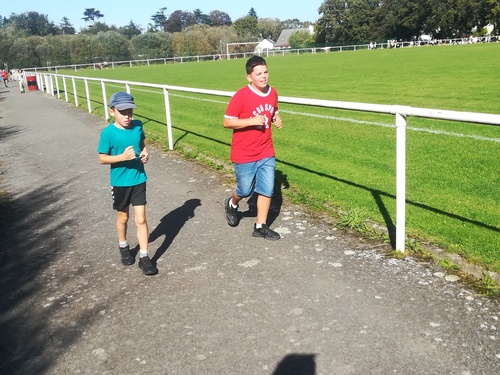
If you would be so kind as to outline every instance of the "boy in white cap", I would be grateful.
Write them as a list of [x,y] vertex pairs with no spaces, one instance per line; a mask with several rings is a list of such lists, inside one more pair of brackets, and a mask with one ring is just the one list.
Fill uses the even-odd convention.
[[145,275],[153,275],[157,273],[157,269],[152,263],[148,255],[148,238],[149,234],[146,216],[146,175],[144,165],[149,159],[149,154],[145,146],[145,136],[142,121],[133,119],[133,111],[136,107],[133,96],[126,92],[116,92],[110,97],[109,114],[114,117],[115,121],[102,130],[97,151],[99,155],[98,159],[100,164],[110,164],[110,180],[113,202],[113,207],[117,212],[116,225],[122,264],[128,266],[134,264],[135,260],[131,253],[127,238],[127,231],[130,205],[134,206],[134,215],[139,245],[139,266]]

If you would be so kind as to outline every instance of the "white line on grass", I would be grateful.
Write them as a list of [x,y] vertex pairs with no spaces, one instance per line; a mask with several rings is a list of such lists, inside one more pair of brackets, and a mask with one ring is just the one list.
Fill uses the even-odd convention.
[[[321,115],[308,113],[304,113],[291,111],[285,111],[279,110],[282,112],[298,115],[304,116],[321,118],[344,121],[349,122],[361,124],[371,125],[384,127],[395,128],[395,124],[390,124],[375,122],[366,121],[349,118],[338,117]],[[449,132],[449,131],[428,129],[412,127],[407,127],[407,129],[413,131],[430,133],[440,135],[445,135],[457,137],[470,138],[475,140],[486,141],[490,141],[500,143],[500,138],[492,138],[475,135],[466,134]]]

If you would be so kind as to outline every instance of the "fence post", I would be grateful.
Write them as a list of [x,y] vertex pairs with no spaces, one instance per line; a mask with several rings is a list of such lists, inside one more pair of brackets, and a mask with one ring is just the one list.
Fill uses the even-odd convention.
[[78,107],[78,101],[77,90],[75,80],[76,79],[72,78],[73,90],[74,94],[75,106]]
[[91,107],[91,103],[89,91],[88,80],[86,79],[84,79],[85,88],[87,100],[88,110],[88,111],[90,114],[92,110]]
[[106,89],[104,80],[101,80],[102,93],[104,106],[105,118],[107,122],[109,118],[110,117],[109,112],[107,109],[108,106],[106,94]]
[[63,84],[65,97],[65,101],[67,104],[68,100],[67,85],[66,81],[66,77],[63,76],[62,78],[63,80]]
[[171,117],[169,101],[168,90],[167,88],[164,88],[164,99],[165,103],[166,119],[167,130],[168,138],[169,150],[173,150],[173,138],[172,134]]
[[45,89],[46,93],[52,95],[50,96],[54,96],[52,87],[52,78],[50,75],[46,75],[44,76],[45,80]]
[[396,109],[395,117],[396,123],[396,247],[395,251],[405,252],[405,212],[406,190],[406,117],[401,113],[401,109]]
[[37,82],[40,82],[40,85],[39,90],[47,93],[48,95],[49,93],[49,91],[47,85],[47,78],[46,76],[39,73],[39,75],[40,79],[38,80],[37,78]]
[[60,94],[59,85],[59,80],[57,76],[54,76],[55,82],[56,82],[56,86],[57,96],[59,100],[61,96]]

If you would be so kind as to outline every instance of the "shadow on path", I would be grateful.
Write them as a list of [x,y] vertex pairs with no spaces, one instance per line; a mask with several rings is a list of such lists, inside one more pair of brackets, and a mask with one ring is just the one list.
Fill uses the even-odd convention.
[[316,375],[316,370],[315,355],[311,354],[290,354],[283,358],[283,359],[277,366],[272,375]]
[[195,216],[195,209],[201,205],[201,201],[198,199],[189,199],[181,206],[175,209],[163,217],[160,222],[153,231],[149,234],[149,243],[153,242],[161,236],[165,237],[162,243],[156,251],[154,256],[152,258],[152,262],[156,264],[158,260],[167,250],[186,222]]
[[[65,189],[70,182],[65,182],[57,185],[51,184],[46,185],[12,199],[1,200],[0,245],[0,374],[43,374],[48,370],[59,355],[73,345],[87,326],[91,325],[96,316],[94,310],[88,310],[75,317],[74,325],[69,327],[58,321],[54,321],[54,316],[60,313],[66,302],[66,296],[58,291],[59,287],[70,281],[71,277],[66,271],[58,275],[57,280],[50,276],[56,272],[52,267],[58,258],[66,255],[67,251],[65,245],[71,237],[76,235],[72,229],[78,226],[77,219],[73,215],[72,204],[65,199]],[[32,305],[34,295],[47,295],[46,306]],[[83,272],[83,267],[75,272]]]

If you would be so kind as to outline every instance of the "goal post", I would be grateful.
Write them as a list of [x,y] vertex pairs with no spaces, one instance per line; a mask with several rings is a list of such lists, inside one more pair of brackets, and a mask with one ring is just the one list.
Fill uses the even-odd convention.
[[230,59],[229,46],[238,45],[257,45],[261,42],[242,42],[238,43],[226,43],[226,57],[228,61]]

